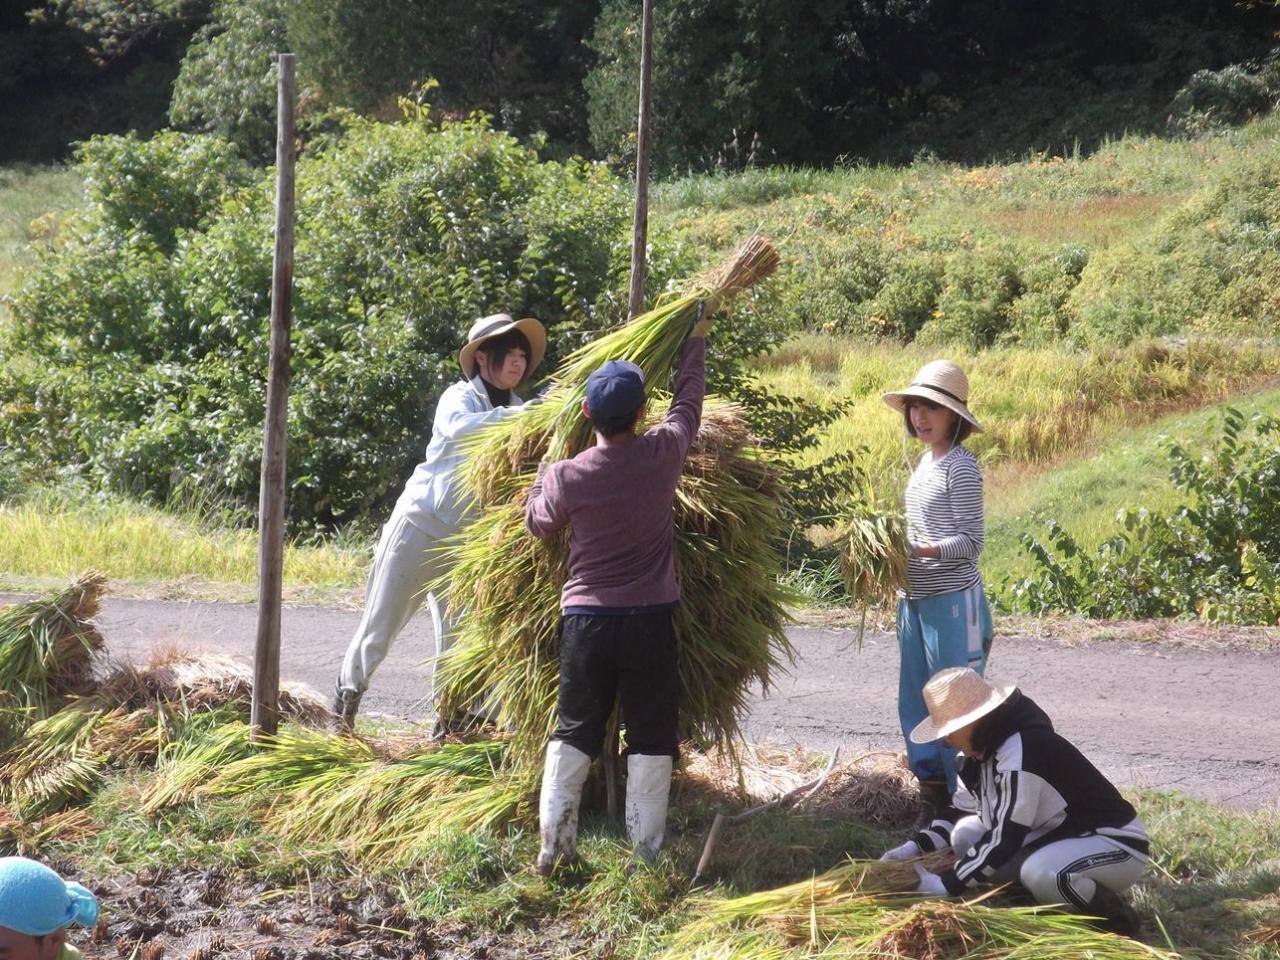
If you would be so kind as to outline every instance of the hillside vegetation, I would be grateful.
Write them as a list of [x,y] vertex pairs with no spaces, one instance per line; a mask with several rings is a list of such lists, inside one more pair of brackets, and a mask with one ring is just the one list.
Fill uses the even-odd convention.
[[[755,228],[782,243],[785,264],[768,292],[717,328],[723,390],[737,357],[766,349],[749,366],[764,387],[800,398],[806,406],[847,405],[794,462],[801,468],[850,452],[893,500],[904,477],[900,423],[877,399],[933,355],[955,356],[971,373],[975,409],[988,428],[971,442],[987,469],[994,523],[990,557],[1002,572],[1017,570],[1019,523],[1002,513],[1006,501],[1024,518],[1036,509],[1028,485],[1160,417],[1248,394],[1280,378],[1280,348],[1276,345],[1279,207],[1276,201],[1278,118],[1266,117],[1232,131],[1180,142],[1133,136],[1074,159],[1031,156],[1018,163],[977,167],[921,162],[905,167],[851,167],[825,171],[776,168],[677,180],[657,186],[654,215],[655,283],[687,275]],[[0,377],[11,440],[8,458],[0,458],[0,489],[12,498],[55,482],[68,469],[111,495],[181,503],[190,491],[172,486],[177,462],[196,476],[225,477],[232,461],[244,500],[220,479],[202,488],[234,526],[255,497],[255,424],[266,311],[257,285],[268,269],[269,184],[208,141],[170,136],[152,146],[129,140],[98,140],[78,174],[94,173],[93,208],[30,223],[18,212],[2,223],[10,290],[16,264],[39,263],[3,335],[9,345]],[[427,412],[460,332],[448,319],[520,299],[570,342],[621,317],[623,185],[600,168],[530,167],[531,154],[477,126],[436,128],[421,121],[359,127],[312,158],[301,197],[334,209],[333,190],[362,198],[345,212],[348,235],[389,252],[353,262],[332,221],[305,217],[300,225],[299,296],[303,333],[318,364],[305,373],[320,392],[298,410],[322,444],[305,450],[311,466],[298,475],[313,503],[325,504],[326,472],[347,471],[365,507],[344,512],[341,527],[369,531],[416,457]],[[477,175],[510,189],[517,233],[508,241],[526,264],[509,276],[494,270],[492,226],[474,218]],[[65,210],[76,196],[77,171],[13,172],[0,187],[6,210]],[[355,379],[396,403],[396,420],[350,408],[337,420],[327,414],[334,384]],[[441,231],[435,199],[418,211],[402,203],[433,182],[443,189],[461,175],[473,181],[449,214],[457,244]],[[208,407],[213,380],[231,375],[252,389],[249,405],[229,418]],[[299,576],[306,585],[358,585],[359,551]],[[99,392],[91,371],[104,365],[130,372],[155,400]],[[20,578],[64,575],[68,564],[34,556],[8,556],[5,568]],[[194,576],[234,581],[252,577],[248,557],[231,565],[192,559]],[[396,370],[407,354],[370,348],[408,334],[426,365],[409,380]],[[421,256],[439,242],[429,274],[373,266]],[[105,520],[100,509],[64,535],[93,543]],[[201,437],[233,445],[235,461],[190,447]],[[1158,483],[1168,469],[1158,458],[1146,458],[1134,470]],[[137,507],[109,515],[129,541]],[[127,334],[123,348],[99,357],[92,344]],[[433,172],[412,169],[425,148],[441,159]],[[78,495],[42,500],[73,517]],[[184,373],[193,343],[211,353]],[[1095,511],[1083,542],[1104,533]],[[602,218],[611,224],[608,249],[599,247]],[[173,173],[200,169],[189,189]],[[146,580],[146,563],[119,575]],[[38,237],[39,258],[20,246]],[[1055,515],[1070,526],[1069,503]],[[51,375],[67,388],[49,393]],[[461,149],[461,166],[443,159]],[[167,562],[157,579],[176,576]]]

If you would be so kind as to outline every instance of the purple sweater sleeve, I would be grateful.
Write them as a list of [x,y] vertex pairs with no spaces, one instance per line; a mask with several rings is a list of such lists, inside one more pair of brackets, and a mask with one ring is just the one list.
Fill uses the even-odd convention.
[[688,338],[683,348],[672,401],[667,416],[661,424],[652,429],[649,433],[672,439],[677,443],[682,461],[694,439],[700,423],[705,391],[705,338]]
[[563,500],[562,489],[555,470],[555,464],[550,467],[540,466],[537,477],[528,494],[525,513],[526,527],[534,536],[544,539],[564,528],[569,523],[569,516]]

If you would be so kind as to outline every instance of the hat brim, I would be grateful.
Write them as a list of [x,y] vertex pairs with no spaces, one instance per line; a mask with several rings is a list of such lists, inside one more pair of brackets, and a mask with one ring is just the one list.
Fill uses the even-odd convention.
[[992,689],[987,699],[966,713],[937,725],[931,717],[927,717],[914,727],[909,734],[910,741],[919,744],[925,744],[938,740],[988,714],[1011,696],[1016,689],[1016,684],[1009,682],[989,682]]
[[534,372],[544,358],[547,338],[544,326],[536,318],[526,317],[501,326],[464,345],[459,352],[458,361],[464,377],[470,378],[472,365],[476,351],[488,340],[502,335],[512,330],[520,330],[530,342],[530,355],[525,376],[526,380]]
[[882,401],[899,412],[905,412],[907,400],[911,398],[923,399],[947,408],[970,423],[975,432],[984,432],[981,424],[968,409],[966,405],[945,394],[926,385],[913,385],[901,390],[882,393]]

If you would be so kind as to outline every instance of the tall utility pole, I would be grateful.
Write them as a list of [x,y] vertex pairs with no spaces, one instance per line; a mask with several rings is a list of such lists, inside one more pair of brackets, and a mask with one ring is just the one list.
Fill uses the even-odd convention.
[[646,268],[647,219],[651,110],[651,77],[653,0],[643,0],[640,71],[640,83],[637,136],[635,207],[630,279],[629,315],[633,318],[643,312]]
[[276,734],[278,723],[280,636],[284,534],[286,453],[293,262],[295,126],[295,54],[281,53],[279,59],[277,152],[276,157],[277,180],[275,237],[271,299],[269,364],[259,508],[259,573],[258,616],[251,715],[252,739]]

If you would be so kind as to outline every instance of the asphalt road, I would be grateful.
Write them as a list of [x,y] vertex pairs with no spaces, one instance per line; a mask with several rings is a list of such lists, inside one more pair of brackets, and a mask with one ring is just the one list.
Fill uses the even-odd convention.
[[[997,636],[988,675],[1015,680],[1049,712],[1057,727],[1119,785],[1177,790],[1190,796],[1250,810],[1280,803],[1280,737],[1274,720],[1280,689],[1280,662],[1274,653],[1203,649],[1109,640],[1079,646],[1035,638]],[[897,653],[893,635],[869,632],[860,651],[851,630],[800,627],[789,633],[799,656],[796,665],[767,694],[752,697],[745,725],[749,737],[825,750],[839,744],[846,751],[901,749],[895,709]],[[220,652],[252,660],[257,610],[249,604],[106,599],[99,620],[110,651],[117,657],[138,660],[164,644]],[[303,682],[328,698],[348,641],[359,619],[356,610],[290,605],[283,612],[281,674],[284,679]],[[430,668],[420,664],[432,649],[429,618],[420,614],[408,627],[377,674],[363,709],[399,718],[426,720],[428,712],[422,701]]]

